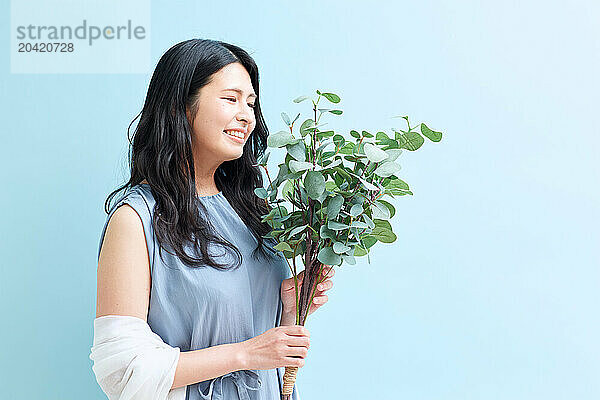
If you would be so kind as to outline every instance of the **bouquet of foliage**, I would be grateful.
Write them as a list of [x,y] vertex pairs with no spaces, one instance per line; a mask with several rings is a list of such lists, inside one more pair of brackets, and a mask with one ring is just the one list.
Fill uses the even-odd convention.
[[[301,113],[291,120],[286,113],[280,114],[289,128],[268,136],[267,146],[274,148],[286,148],[287,153],[276,178],[272,181],[267,168],[268,151],[257,162],[265,171],[269,181],[268,188],[255,188],[255,193],[266,202],[270,212],[261,217],[274,229],[264,238],[274,238],[277,243],[274,248],[283,252],[294,279],[296,300],[296,324],[304,325],[316,288],[329,274],[322,269],[346,263],[356,264],[355,257],[367,256],[370,264],[369,251],[377,242],[391,243],[397,240],[389,221],[395,214],[395,207],[382,197],[413,195],[407,183],[397,176],[401,166],[396,162],[403,149],[414,151],[421,147],[425,137],[434,142],[441,141],[442,133],[431,130],[423,123],[412,128],[407,116],[403,116],[408,126],[407,130],[395,130],[391,136],[382,131],[372,134],[366,131],[350,131],[351,139],[322,128],[327,123],[319,123],[324,114],[342,115],[342,109],[316,108],[322,97],[335,105],[341,101],[335,93],[323,93],[317,90],[318,99],[312,101],[313,118],[305,119],[295,133],[293,128]],[[295,382],[298,367],[285,367],[282,400],[289,400]],[[298,286],[296,259],[299,255],[304,267],[301,287]],[[292,101],[299,103],[309,98],[302,95]]]

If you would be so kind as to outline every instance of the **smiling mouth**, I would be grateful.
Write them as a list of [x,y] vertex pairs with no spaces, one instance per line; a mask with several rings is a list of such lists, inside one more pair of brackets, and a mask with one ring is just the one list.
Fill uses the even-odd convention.
[[[237,143],[243,144],[244,142],[244,138],[242,133],[230,134],[225,131],[222,132],[233,141]],[[238,134],[241,136],[236,136],[236,134]]]

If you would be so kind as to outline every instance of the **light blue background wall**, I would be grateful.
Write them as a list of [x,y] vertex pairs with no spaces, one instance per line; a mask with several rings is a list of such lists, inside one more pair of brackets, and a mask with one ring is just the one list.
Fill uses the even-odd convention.
[[[593,1],[524,1],[482,2],[449,1],[393,2],[242,2],[154,1],[151,8],[151,65],[173,44],[194,36],[229,41],[248,49],[260,66],[262,107],[272,133],[284,127],[279,112],[308,111],[290,100],[318,89],[339,93],[344,115],[329,117],[329,125],[347,134],[350,129],[387,130],[404,127],[399,114],[444,132],[442,143],[426,142],[421,151],[401,154],[402,176],[416,194],[396,200],[398,215],[393,222],[397,243],[375,247],[370,261],[339,268],[327,305],[308,319],[312,347],[297,380],[303,399],[596,399],[600,397],[599,243],[598,128],[600,7]],[[94,378],[89,355],[96,298],[97,245],[104,220],[103,199],[126,177],[126,127],[142,106],[150,74],[86,74],[10,75],[8,42],[9,4],[2,2],[1,77],[2,138],[0,148],[0,173],[2,184],[0,310],[2,317],[0,399],[105,399]]]

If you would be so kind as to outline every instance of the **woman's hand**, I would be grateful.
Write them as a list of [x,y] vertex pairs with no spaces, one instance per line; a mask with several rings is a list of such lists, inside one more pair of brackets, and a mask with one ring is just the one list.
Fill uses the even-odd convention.
[[310,346],[310,332],[303,326],[297,325],[273,327],[262,334],[247,340],[240,343],[242,349],[241,356],[244,369],[258,370],[271,369],[283,367],[303,367],[308,350]]
[[[308,315],[310,315],[328,301],[328,296],[323,294],[333,286],[333,283],[331,279],[335,273],[333,266],[323,266],[323,269],[321,273],[327,279],[318,284],[313,299],[313,301],[308,310]],[[295,321],[296,309],[296,299],[294,278],[292,277],[282,281],[281,288],[281,297],[283,305],[283,314],[286,316],[294,316],[288,319]],[[303,281],[304,274],[304,270],[297,275],[298,292],[299,292]]]

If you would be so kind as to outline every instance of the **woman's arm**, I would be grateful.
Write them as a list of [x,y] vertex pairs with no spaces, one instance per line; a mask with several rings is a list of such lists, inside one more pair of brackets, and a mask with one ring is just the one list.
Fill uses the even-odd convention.
[[193,384],[218,377],[226,374],[230,372],[246,369],[245,364],[245,357],[240,343],[232,343],[214,346],[203,349],[185,352],[181,352],[174,379],[172,389],[179,387]]
[[[107,315],[123,315],[137,317],[147,321],[151,283],[150,264],[142,222],[136,211],[126,204],[117,209],[111,217],[106,230],[99,258],[97,282],[97,306],[96,317]],[[245,369],[246,359],[243,345],[238,343],[220,345],[194,351],[180,352],[172,389],[221,376],[230,372]]]

